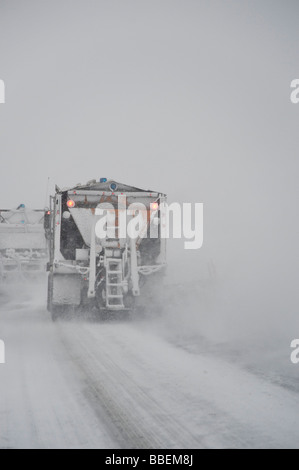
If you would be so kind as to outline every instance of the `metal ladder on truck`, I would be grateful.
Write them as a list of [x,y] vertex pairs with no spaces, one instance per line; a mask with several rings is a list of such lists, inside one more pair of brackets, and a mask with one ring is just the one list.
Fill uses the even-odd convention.
[[123,300],[123,295],[122,282],[123,278],[122,263],[122,259],[112,258],[107,258],[106,263],[107,263],[106,268],[106,307],[112,309],[119,310],[125,308]]

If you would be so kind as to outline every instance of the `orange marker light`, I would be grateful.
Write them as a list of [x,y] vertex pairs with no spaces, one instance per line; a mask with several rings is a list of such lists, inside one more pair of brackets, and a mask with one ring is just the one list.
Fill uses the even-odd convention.
[[67,203],[68,208],[74,208],[75,206],[75,202],[72,200],[68,200]]
[[159,209],[159,205],[158,202],[153,202],[155,203],[152,203],[151,207],[153,211],[155,211]]

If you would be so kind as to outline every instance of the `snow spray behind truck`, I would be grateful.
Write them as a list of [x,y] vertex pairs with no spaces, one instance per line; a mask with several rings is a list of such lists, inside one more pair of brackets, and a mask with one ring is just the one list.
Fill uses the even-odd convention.
[[31,210],[26,208],[22,203],[17,209],[11,210],[0,210],[0,279],[9,279],[34,277],[45,271],[48,259],[48,252],[43,223],[44,223],[44,210]]
[[117,312],[130,312],[151,304],[154,300],[156,287],[160,285],[166,265],[166,241],[161,236],[161,219],[160,204],[166,201],[166,195],[158,192],[140,189],[102,178],[98,183],[95,179],[87,184],[61,190],[57,186],[55,196],[50,199],[50,211],[45,214],[45,229],[50,248],[50,256],[48,286],[48,308],[54,321],[67,310],[73,311],[89,307],[95,308],[106,316]]

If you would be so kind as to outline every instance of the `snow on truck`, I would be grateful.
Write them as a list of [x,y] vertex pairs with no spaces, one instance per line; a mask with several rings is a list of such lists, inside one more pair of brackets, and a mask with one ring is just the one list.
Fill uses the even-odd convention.
[[48,253],[46,240],[44,230],[44,210],[33,210],[27,209],[25,205],[21,204],[17,209],[11,210],[0,210],[0,279],[4,280],[18,277],[22,278],[26,278],[34,276],[46,271],[46,267],[48,259]]
[[166,201],[166,195],[158,192],[140,189],[102,178],[99,182],[94,181],[68,189],[60,189],[56,186],[56,194],[50,198],[50,209],[45,216],[45,229],[50,248],[50,254],[48,286],[48,308],[54,321],[66,310],[79,310],[85,307],[95,308],[105,316],[118,312],[124,313],[152,303],[155,296],[153,289],[159,288],[166,264],[166,251],[165,238],[161,237],[161,217],[160,204]]

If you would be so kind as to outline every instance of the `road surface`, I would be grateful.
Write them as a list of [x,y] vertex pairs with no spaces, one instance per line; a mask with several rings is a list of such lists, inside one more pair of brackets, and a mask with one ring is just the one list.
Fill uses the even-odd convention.
[[34,301],[28,296],[16,299],[14,295],[0,295],[0,338],[6,342],[6,363],[0,366],[0,448],[68,448],[159,449],[228,448],[299,447],[299,426],[297,419],[299,408],[299,395],[245,370],[237,364],[200,352],[189,351],[172,342],[167,341],[148,320],[134,322],[118,321],[102,323],[89,319],[52,323],[45,309],[42,288],[39,301]]

